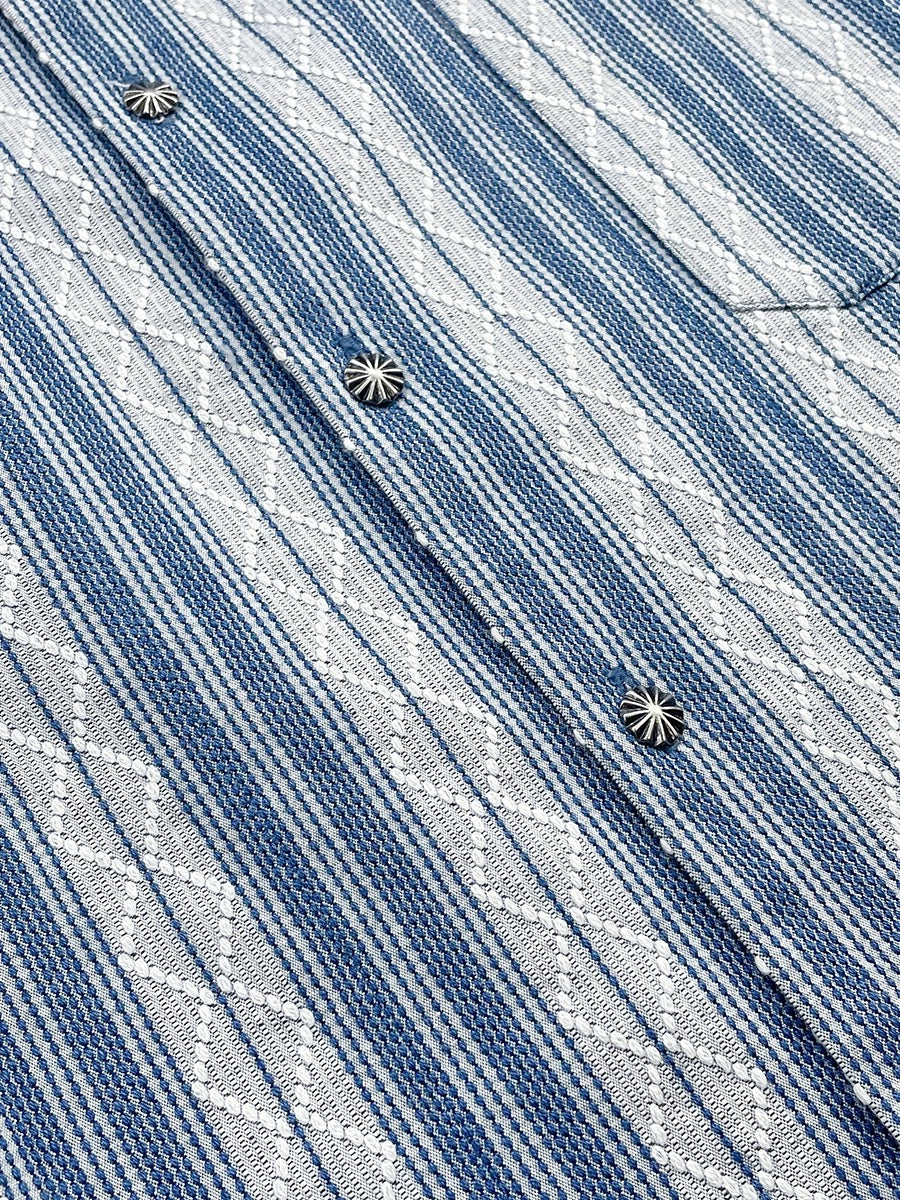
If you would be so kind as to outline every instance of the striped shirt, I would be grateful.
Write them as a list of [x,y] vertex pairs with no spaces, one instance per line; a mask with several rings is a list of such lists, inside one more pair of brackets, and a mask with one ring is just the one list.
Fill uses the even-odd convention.
[[[251,1200],[706,1200],[894,1200],[900,1192],[900,492],[900,14],[893,0],[3,0],[0,36],[0,1195],[12,1197],[245,1197]],[[645,745],[622,700],[661,688],[685,718],[668,745]],[[402,390],[373,406],[351,384],[371,376],[374,354]]]

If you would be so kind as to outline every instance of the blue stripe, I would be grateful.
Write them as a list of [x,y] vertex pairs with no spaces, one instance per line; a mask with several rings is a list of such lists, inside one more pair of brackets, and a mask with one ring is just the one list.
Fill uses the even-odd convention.
[[[596,664],[597,647],[582,639],[582,645],[572,647],[581,650],[584,656],[580,666],[579,687],[576,694],[569,697],[577,706],[576,711],[580,713],[590,728],[595,721],[598,713],[608,711],[611,698],[608,694],[601,696],[592,696],[592,690],[596,688],[596,681],[592,678]],[[680,799],[683,810],[696,819],[707,834],[711,815],[708,807],[705,788],[699,785],[703,782],[698,774],[691,775],[690,771],[670,771],[669,768],[676,763],[681,764],[681,756],[671,756],[667,761],[667,770],[670,776],[675,776],[678,789],[686,785],[693,789],[693,794]],[[833,846],[821,847],[809,843],[806,838],[806,832],[798,818],[798,811],[808,806],[812,811],[816,811],[816,803],[807,798],[806,803],[799,803],[795,809],[786,810],[781,800],[782,811],[775,810],[787,828],[796,830],[795,842],[803,847],[808,860],[813,859],[822,848],[826,851],[823,861],[830,866],[836,878],[840,878],[843,870],[839,855],[832,856]],[[493,437],[497,439],[490,447],[492,453],[502,449],[507,455],[512,449],[516,461],[520,460],[521,446],[512,446],[506,436],[498,436],[498,428],[496,422],[489,421],[482,410],[482,421],[477,431],[465,426],[464,418],[457,418],[469,435],[474,437],[470,444],[480,444],[484,447],[487,440]],[[768,865],[772,873],[769,882],[772,888],[770,898],[773,902],[774,911],[778,912],[782,899],[789,915],[795,915],[805,919],[808,915],[799,900],[795,909],[790,892],[793,886],[782,875],[781,871]],[[497,560],[498,551],[505,550],[509,556],[508,563],[511,573],[507,582],[511,586],[510,595],[517,594],[521,586],[525,569],[520,570],[519,553],[517,548],[509,541],[504,542],[499,536],[491,543],[489,559]],[[545,636],[550,633],[548,622],[544,621],[538,605],[538,610],[533,610],[533,614],[536,618],[535,628],[539,630],[543,645],[548,641],[555,645],[567,644],[565,639],[570,636],[574,642],[573,630],[568,627],[563,631],[564,636],[560,636],[560,629],[553,630],[550,637]],[[662,630],[658,627],[650,627],[649,634],[642,630],[642,636],[646,636],[649,648],[656,647],[656,657],[648,656],[650,661],[660,661],[663,657],[660,646],[670,646],[672,639],[671,629]],[[758,758],[756,764],[751,764],[751,772],[758,769],[757,786],[762,789],[762,794],[768,795],[772,782],[772,778],[768,769],[767,755],[757,748]],[[803,945],[814,961],[819,955],[811,953],[814,942],[815,921],[809,927],[801,921],[798,925],[790,927],[798,940],[798,944]],[[357,267],[356,285],[359,291],[364,293],[368,280],[364,272],[366,267],[362,262],[358,247],[347,245],[346,248],[351,256],[346,259]],[[755,735],[746,728],[740,729],[740,723],[736,723],[724,731],[726,736],[732,735],[737,727],[744,735],[751,733],[750,740],[737,738],[733,748],[739,752],[736,762],[740,762],[754,744]],[[540,497],[541,505],[535,506],[534,497],[526,495],[522,489],[519,493],[524,499],[523,507],[527,512],[544,512],[547,506],[546,486],[548,481],[546,473],[540,475],[542,489]],[[789,770],[781,763],[777,768],[785,785],[779,794],[786,799],[798,791],[798,785]],[[872,876],[867,865],[863,876],[851,880],[845,876],[842,882],[851,894],[856,889],[859,899],[863,899],[866,894],[861,882],[862,878],[868,877],[871,884],[873,878],[877,883],[877,874]],[[598,547],[590,570],[596,571],[598,562],[607,565],[606,548],[596,543],[590,544],[586,537],[582,549]],[[393,425],[394,433],[399,437],[400,426],[404,419],[403,413],[398,410],[393,413],[385,414],[384,422],[378,429]],[[709,685],[702,676],[692,681],[696,683],[703,682],[703,686],[697,691],[693,691],[693,698],[700,701],[696,711],[701,711],[709,694]],[[869,846],[864,852],[873,856],[878,862],[878,869],[884,871],[886,878],[890,878],[892,869],[880,856],[881,852],[877,846]],[[445,461],[437,476],[441,481],[439,491],[446,495],[447,486],[455,486],[457,481],[450,477]],[[668,663],[667,669],[671,671],[674,679],[679,677],[684,664],[667,653],[665,656]],[[447,392],[441,397],[449,411],[453,411],[453,395],[455,380],[448,380]],[[857,968],[849,963],[836,963],[831,964],[837,970],[832,982],[840,982],[840,976],[843,971],[855,972]],[[178,138],[178,130],[184,126],[173,125],[170,133],[166,134],[167,149],[171,151]],[[855,843],[851,853],[848,845],[848,861],[861,861],[860,856],[863,852],[859,843]],[[422,457],[423,447],[418,438],[412,437],[415,444],[412,462]],[[740,787],[739,778],[742,771],[738,770],[728,781],[728,786],[734,790]],[[830,788],[819,781],[819,785],[830,791],[836,810],[840,811],[842,803]],[[372,293],[375,300],[380,301],[379,282],[372,276]],[[623,593],[631,604],[633,587],[629,581],[625,580],[625,589]],[[718,880],[711,880],[707,874],[707,885],[718,892],[722,886]],[[687,678],[683,689],[689,701],[692,697],[691,681]],[[298,183],[299,200],[302,195],[303,178],[295,173],[293,177]],[[411,415],[408,424],[410,434],[412,434],[414,408],[412,404],[407,411]],[[856,1018],[870,1018],[874,1009],[865,1012],[859,1011],[855,1014]],[[430,364],[437,367],[435,360],[424,357],[420,359],[424,367]],[[832,944],[829,948],[836,956],[836,960],[842,958],[842,952]],[[408,336],[408,341],[414,341],[414,333],[407,324],[404,328]],[[485,517],[485,530],[490,529],[493,521],[493,515]],[[466,516],[466,528],[473,514],[479,512],[476,506]],[[565,539],[569,536],[564,528],[560,537],[560,546],[565,545]],[[746,918],[746,909],[739,905],[738,912],[739,919]],[[264,250],[259,256],[259,261],[278,261],[270,259]],[[792,959],[797,948],[797,944],[789,948],[787,958]],[[841,1024],[842,1018],[838,1013],[832,1013],[830,1018]],[[726,818],[725,827],[734,826],[736,818]],[[251,253],[256,253],[260,247],[251,243],[248,248]],[[621,572],[617,570],[609,578],[622,580]],[[846,843],[846,835],[842,829],[840,839],[841,847]],[[503,472],[503,462],[498,465],[494,460],[492,467]],[[638,596],[638,602],[632,615],[636,615],[642,599]],[[880,970],[880,965],[874,961],[871,968],[876,971]],[[731,851],[732,843],[726,838],[724,845]],[[845,1039],[840,1037],[835,1040],[838,1048]],[[871,919],[877,924],[882,917],[873,915]],[[203,97],[201,91],[197,93],[197,101],[202,101]],[[285,179],[289,186],[293,181],[289,174]],[[267,231],[262,230],[259,237],[268,236]],[[344,248],[339,241],[337,247],[339,253]],[[672,819],[677,824],[679,818],[677,812]],[[591,704],[590,700],[600,700],[603,706],[597,703]],[[336,341],[337,335],[336,331],[331,333],[331,337]],[[420,377],[427,378],[427,371],[422,371]],[[759,908],[764,912],[766,907],[763,903]],[[859,976],[856,983],[861,983],[863,976]],[[201,88],[201,82],[198,77],[197,88]],[[297,295],[299,290],[295,289],[290,294]],[[831,900],[842,903],[833,895]],[[706,865],[702,864],[701,870],[706,872]],[[498,563],[498,568],[503,566],[502,559]],[[521,487],[521,480],[517,480],[517,487]],[[312,343],[321,345],[321,339]],[[853,995],[859,994],[854,986]],[[245,236],[248,232],[245,224],[244,229]],[[861,919],[859,924],[864,925],[865,921]],[[634,628],[641,628],[638,622]],[[242,128],[246,129],[246,124],[242,123]],[[459,495],[464,495],[466,491],[461,491]],[[542,589],[546,585],[542,579]],[[664,633],[664,641],[659,640]],[[751,862],[753,858],[748,858],[746,862]],[[237,119],[237,113],[233,113],[234,118]],[[570,663],[570,672],[574,664]],[[716,844],[715,836],[712,844]],[[857,917],[861,913],[857,909]],[[411,446],[406,446],[408,452]],[[752,812],[752,806],[747,811]],[[428,465],[422,462],[422,466]]]
[[[864,303],[853,309],[855,318],[889,355],[896,355],[900,350],[900,279],[873,293]],[[900,422],[900,391],[889,390],[880,405],[883,412],[894,422]]]
[[[697,1093],[694,1085],[685,1074],[681,1062],[672,1059],[656,1030],[651,1027],[630,999],[627,993],[599,955],[595,946],[576,926],[572,934],[583,943],[583,947],[593,961],[595,970],[601,974],[617,992],[623,1005],[640,1026],[646,1038],[653,1043],[663,1058],[667,1060],[673,1073],[705,1117],[731,1155],[737,1174],[749,1179],[754,1173],[744,1157]],[[514,854],[519,854],[526,863],[545,895],[547,904],[556,911],[558,916],[568,923],[568,903],[556,894],[527,855],[516,844],[502,818],[498,815],[498,825],[504,832]],[[467,773],[450,746],[446,743],[425,712],[419,707],[419,715],[440,745],[443,752],[457,768],[470,786],[477,790],[477,786]],[[75,253],[76,249],[45,204],[30,185],[26,185],[33,194],[34,201],[43,211],[63,243]],[[117,307],[91,269],[89,263],[84,262],[84,268],[125,327],[128,323],[126,316]],[[293,557],[295,570],[306,573],[306,569],[290,545],[269,517],[264,517],[270,524],[274,534],[282,541],[288,553]],[[241,480],[219,449],[212,445],[213,451],[227,467],[238,490],[246,490]],[[148,356],[158,368],[169,386],[173,386],[163,369],[156,361],[150,348],[144,347]],[[386,674],[395,687],[402,690],[402,681],[393,676],[389,667],[382,663]],[[376,660],[380,658],[367,641],[354,630],[354,634]],[[315,578],[309,575],[309,585],[328,601]],[[271,357],[265,354],[259,368],[264,374],[272,362]],[[195,257],[192,246],[184,248],[189,258]],[[253,343],[257,340],[254,331],[246,330]],[[173,402],[178,405],[181,401],[173,388]],[[288,382],[288,377],[280,373],[280,384]],[[318,1167],[323,1170],[320,1159],[312,1152]],[[199,961],[199,955],[191,948],[195,960]],[[339,619],[345,620],[340,613],[334,612]],[[253,499],[247,491],[247,498],[251,503]],[[238,1030],[246,1044],[247,1038]],[[310,471],[317,469],[310,463]],[[208,323],[204,322],[202,327],[207,329]],[[114,814],[107,815],[114,821]],[[245,344],[240,339],[237,344]]]
[[[617,1115],[598,1109],[595,1097],[570,1081],[562,1085],[560,1060],[550,1070],[531,1034],[516,1022],[496,986],[499,979],[511,983],[509,968],[494,960],[489,974],[472,948],[477,926],[468,924],[466,938],[429,888],[426,876],[376,810],[379,788],[358,749],[352,772],[327,742],[312,710],[268,662],[261,643],[233,609],[222,610],[221,586],[126,462],[92,437],[84,398],[63,372],[32,321],[21,310],[16,325],[40,363],[43,389],[65,418],[73,441],[105,476],[159,558],[183,584],[183,599],[240,675],[248,675],[246,645],[255,647],[252,677],[243,679],[255,704],[268,718],[277,743],[291,755],[294,778],[317,781],[316,802],[377,889],[380,905],[389,907],[418,959],[434,976],[527,1116],[574,1175],[585,1195],[622,1195],[623,1150],[635,1156],[629,1168],[653,1194],[666,1194],[665,1184],[634,1136],[615,1132]],[[8,444],[18,447],[17,481],[58,553],[64,554],[103,628],[114,632],[121,661],[152,688],[170,728],[175,728],[201,786],[216,798],[228,824],[230,840],[241,845],[298,930],[307,928],[330,992],[360,1024],[362,1036],[406,1095],[415,1098],[416,1113],[443,1147],[448,1167],[463,1179],[472,1195],[518,1195],[514,1179],[451,1088],[409,1014],[400,1010],[348,922],[324,894],[321,883],[239,755],[233,732],[218,726],[185,675],[179,650],[158,631],[120,578],[112,561],[86,529],[62,485],[49,496],[45,481],[52,470],[29,433],[6,408]],[[548,1038],[562,1043],[550,1023]]]
[[[0,1119],[13,1140],[13,1148],[3,1141],[2,1153],[12,1161],[8,1171],[15,1174],[22,1197],[76,1197],[80,1200],[101,1195],[113,1197],[115,1192],[107,1188],[101,1194],[93,1188],[82,1166],[84,1159],[96,1170],[96,1157],[83,1130],[72,1124],[64,1131],[36,1073],[40,1068],[40,1053],[32,1040],[31,1060],[24,1057],[7,1024],[0,1015]],[[0,973],[0,990],[13,1010],[21,1011],[21,995],[10,994],[4,978]],[[27,1181],[22,1177],[21,1166],[29,1173]]]
[[[613,985],[618,987],[617,981],[613,979],[605,966],[596,954],[594,949],[588,942],[587,951],[593,954],[596,968],[610,978]],[[188,265],[193,257],[192,247],[186,245],[181,247],[181,250],[184,251],[184,258],[180,252],[178,258],[182,269],[186,269]],[[679,1065],[676,1061],[673,1065],[675,1071],[682,1079],[683,1084],[691,1091],[691,1087],[690,1082],[684,1079],[682,1069],[681,1071]],[[267,355],[259,362],[258,371],[266,373],[266,367],[270,366],[271,362]],[[244,334],[236,338],[236,344],[246,344],[244,335],[251,336],[252,341],[256,341],[256,337],[252,336],[251,330],[244,330]],[[340,472],[335,475],[335,479],[347,470],[346,454],[344,454]],[[200,324],[200,328],[209,329],[209,320],[204,319]],[[313,465],[317,461],[315,456],[307,468],[311,472],[317,468]],[[726,1134],[719,1129],[718,1130],[721,1139],[728,1144],[728,1139]],[[280,374],[281,386],[287,383],[287,378]],[[557,901],[553,899],[551,902],[556,902],[561,915],[564,910],[559,906]],[[623,990],[619,988],[620,996],[621,994],[627,1003]],[[715,1125],[712,1117],[707,1113],[708,1120]],[[699,1105],[703,1108],[701,1100],[695,1097]],[[272,413],[266,414],[266,419],[271,419]],[[294,438],[288,438],[288,444],[294,442]],[[541,880],[541,886],[546,889],[546,883]],[[657,1047],[665,1054],[665,1050],[661,1045]],[[647,1031],[650,1037],[654,1036],[653,1032]],[[290,404],[289,409],[293,409],[295,404]],[[285,410],[283,406],[276,406],[276,408],[280,407],[282,411]],[[593,826],[593,820],[589,824],[589,828]],[[451,751],[448,748],[448,753],[452,757]],[[202,271],[198,277],[203,278]],[[238,313],[234,313],[235,318],[238,317]],[[548,893],[548,901],[552,898]],[[196,264],[198,269],[200,269],[200,264]],[[238,486],[240,487],[240,480],[238,480]],[[172,230],[173,236],[176,230]],[[335,462],[335,467],[338,465]],[[299,568],[302,569],[299,563]],[[369,540],[367,538],[363,540]]]
[[[896,509],[896,490],[843,436],[832,434],[830,448],[804,409],[798,390],[739,325],[660,254],[623,214],[598,210],[604,198],[581,187],[510,119],[509,108],[499,109],[492,90],[480,87],[463,55],[412,14],[403,21],[410,37],[417,38],[421,60],[441,67],[443,83],[463,96],[496,137],[509,143],[517,164],[545,163],[547,174],[541,182],[566,204],[575,230],[588,230],[616,267],[604,281],[573,244],[561,243],[558,229],[550,232],[535,211],[535,198],[522,193],[490,166],[485,155],[443,111],[441,100],[414,77],[393,39],[353,11],[353,45],[380,69],[373,82],[387,106],[397,108],[396,96],[407,98],[405,128],[423,121],[430,141],[473,187],[487,210],[505,222],[519,251],[529,251],[544,274],[559,279],[570,295],[609,336],[606,344],[585,328],[587,339],[601,351],[611,343],[629,356],[624,381],[642,407],[650,400],[661,425],[678,429],[680,444],[708,477],[711,465],[696,459],[702,444],[720,472],[726,473],[734,500],[752,495],[755,507],[819,570],[854,614],[869,619],[881,645],[898,646],[893,577],[885,578],[882,598],[854,553],[834,545],[833,518],[835,498],[860,531],[875,527],[900,571],[900,527],[873,503],[873,488],[890,511]],[[784,479],[798,476],[797,461],[827,489],[820,499],[803,489],[806,503],[820,507],[817,515],[786,489]],[[633,296],[649,296],[670,327],[648,326],[649,311],[634,304]],[[758,417],[759,443],[751,446],[738,435],[751,413]],[[430,360],[419,373],[421,379],[431,378],[440,365]],[[561,304],[561,314],[575,320],[571,307]],[[477,402],[460,398],[460,412]],[[400,344],[410,362],[407,333]],[[873,610],[886,600],[884,619]],[[822,528],[811,533],[816,516]],[[539,278],[528,276],[546,292]],[[791,561],[792,573],[802,564]]]
[[[866,743],[876,758],[881,758],[885,767],[890,765],[888,759],[859,725],[853,717],[820,681],[816,680],[815,685],[839,710],[844,717]],[[685,537],[689,539],[699,558],[708,569],[714,570],[714,564],[708,558],[675,511],[668,506],[660,495],[656,497],[671,519],[677,523]],[[180,247],[179,260],[184,264],[196,258],[195,250],[191,243],[184,241],[177,226],[168,221],[167,235],[170,240],[176,239]],[[800,661],[774,629],[770,628],[761,614],[747,600],[746,605],[757,617],[763,626],[788,659],[798,666]],[[59,236],[64,242],[68,240],[65,232],[31,186],[24,181],[22,182],[34,194],[35,200],[46,213],[48,221],[53,223]],[[233,303],[229,305],[232,321],[239,321],[243,329],[242,338],[251,337],[256,341],[256,332],[247,326],[238,308]],[[112,307],[118,311],[123,324],[128,324],[127,315],[119,310],[103,286],[101,281],[94,276],[89,263],[85,262],[85,269],[92,275],[98,288]],[[280,424],[282,408],[263,405],[261,409],[263,420],[269,423]],[[253,502],[253,498],[241,480],[239,474],[235,474],[234,481],[238,488],[245,491],[248,502]],[[176,404],[183,403],[174,386],[164,370],[160,367],[161,372],[173,390],[173,399]],[[209,276],[203,269],[202,263],[196,261],[196,278],[209,280]],[[340,473],[348,469],[347,453],[341,449]],[[272,519],[266,516],[264,518],[287,547],[288,543],[279,532]],[[233,468],[221,451],[217,447],[213,452],[227,465],[229,470],[233,472]],[[316,469],[315,460],[303,464],[304,473],[308,474]],[[59,103],[71,106],[70,98],[60,90],[58,97]],[[141,203],[143,199],[143,192],[138,183],[138,190],[134,194],[135,203]],[[259,371],[263,369],[263,363],[271,364],[271,359],[267,355],[255,370]],[[124,181],[118,168],[116,186],[121,187]],[[283,439],[285,445],[290,448],[292,439],[290,435]],[[278,371],[279,386],[283,386],[284,375]],[[147,346],[146,350],[152,360],[156,362],[151,349]],[[309,583],[315,588],[319,588],[312,575]],[[187,405],[193,416],[199,420],[198,415]],[[602,430],[597,429],[597,437],[603,437]],[[564,383],[561,378],[555,381],[562,387]],[[227,294],[222,299],[228,304],[229,298]],[[732,586],[731,590],[737,599],[741,602]],[[75,252],[76,248],[69,242],[70,248]],[[730,587],[726,580],[722,586]],[[92,162],[96,165],[96,159],[92,158]],[[337,462],[334,469],[338,469]]]
[[842,0],[836,5],[833,0],[808,0],[811,6],[824,13],[838,24],[847,27],[857,34],[867,50],[874,51],[878,42],[900,56],[900,23],[895,6],[888,0]]
[[[117,815],[91,777],[91,759],[72,745],[68,732],[55,716],[48,702],[40,693],[13,645],[7,647],[12,666],[17,672],[48,725],[53,728],[70,757],[72,769],[78,771],[82,783],[91,799],[127,850],[136,868],[143,876],[145,885],[162,911],[169,928],[182,944],[196,967],[198,980],[202,978],[211,990],[216,990],[216,977],[208,970],[199,949],[189,938],[154,876],[143,862],[141,848],[130,839]],[[208,1156],[210,1147],[221,1159],[213,1173],[218,1178],[229,1176],[229,1183],[243,1196],[247,1195],[243,1184],[225,1158],[218,1136],[212,1131],[186,1087],[183,1099],[191,1111],[192,1121],[182,1120],[182,1136],[196,1146],[198,1136],[202,1138]],[[235,1037],[248,1051],[272,1087],[272,1094],[280,1101],[284,1115],[290,1118],[290,1106],[252,1042],[235,1011],[234,997],[221,995],[220,1011],[228,1014]],[[294,1131],[318,1170],[326,1190],[335,1197],[338,1193],[326,1167],[302,1126],[297,1126]],[[167,1048],[164,1052],[168,1064],[173,1063]]]
[[[118,1177],[113,1185],[117,1193],[135,1194],[120,1160],[123,1155],[157,1196],[183,1197],[185,1191],[210,1197],[223,1194],[207,1156],[196,1146],[189,1155],[182,1128],[176,1128],[156,1097],[156,1088],[117,1030],[111,1009],[122,1011],[122,1002],[101,985],[107,973],[81,931],[68,923],[64,928],[54,919],[36,881],[37,863],[26,870],[27,852],[23,838],[13,842],[9,832],[17,826],[16,810],[27,811],[27,801],[19,794],[4,765],[0,764],[0,799],[7,822],[0,827],[0,947],[9,979],[17,980],[18,973],[11,956],[16,954],[28,968],[29,980],[18,979],[18,1003],[24,1006],[47,1040],[51,1033],[28,991],[36,984],[42,1001],[51,1009],[66,1043],[55,1048],[61,1057],[70,1059],[90,1085],[91,1095],[82,1095],[75,1074],[64,1064],[63,1069],[82,1104],[81,1122],[87,1123],[93,1106],[98,1105],[118,1140],[118,1146],[109,1143],[98,1126],[96,1133],[113,1162]],[[44,876],[43,884],[60,894],[61,902],[77,912],[84,927],[92,924],[61,869],[56,882]],[[143,1024],[149,1023],[139,999],[132,997],[133,1010]],[[82,955],[92,961],[90,974],[78,961]],[[171,1087],[158,1077],[158,1083],[175,1102]]]
[[[533,210],[534,197],[515,190],[436,108],[433,93],[415,87],[408,67],[385,32],[365,27],[358,12],[352,33],[358,52],[366,48],[387,91],[411,96],[414,112],[428,115],[430,136],[446,140],[446,161],[478,183],[481,200],[492,213],[503,213],[517,248],[531,247],[543,273],[556,274],[590,311],[594,345],[598,323],[607,329],[612,344],[626,349],[632,359],[623,372],[639,403],[656,400],[654,414],[664,427],[676,424],[694,460],[703,447],[714,461],[698,463],[708,477],[711,469],[739,509],[747,496],[788,541],[788,573],[795,575],[809,562],[817,569],[807,583],[815,595],[830,583],[832,603],[843,616],[844,633],[867,619],[880,649],[900,647],[900,630],[895,607],[894,572],[884,571],[880,589],[871,575],[888,554],[900,572],[900,527],[889,514],[896,510],[896,491],[846,439],[832,432],[829,451],[821,428],[804,415],[801,395],[748,336],[663,259],[648,260],[646,248],[597,212],[596,195],[559,173],[556,187],[572,208],[577,200],[576,225],[596,229],[615,268],[611,286],[596,278],[593,263],[587,270],[583,254],[555,239]],[[270,141],[263,154],[254,144],[254,131],[227,102],[216,115],[215,126],[232,130],[251,160],[262,161],[293,197],[286,209],[293,214],[302,203],[307,227],[318,226],[317,245],[340,247],[318,274],[333,281],[344,274],[348,291],[364,297],[387,343],[403,347],[403,359],[418,370],[418,381],[441,378],[441,393],[434,401],[468,411],[479,406],[427,343],[416,345],[410,318],[397,309],[396,278],[385,279],[380,261],[366,274],[357,230],[348,236],[308,180]],[[342,361],[341,334],[327,313],[312,325],[303,320],[322,300],[297,282],[289,282],[297,267],[281,253],[282,289],[264,302],[274,314],[283,309],[283,294],[305,294],[303,310],[290,316],[300,328],[284,335],[290,345],[298,339],[322,353],[329,343],[335,368]],[[251,237],[237,196],[225,196],[205,223],[226,227],[239,219],[238,245],[257,262],[273,263],[278,251],[267,230],[256,227]],[[483,118],[497,121],[498,112],[471,83],[471,72],[462,58],[453,58],[454,86],[468,89],[467,98]],[[648,311],[629,308],[622,295],[651,295],[669,327],[647,327]],[[869,546],[868,572],[862,569],[858,547],[838,545],[837,505],[843,523]],[[198,188],[204,188],[187,137],[178,154],[181,175],[193,170]],[[179,49],[159,32],[158,55],[162,61],[175,59]],[[445,46],[434,39],[422,46],[422,59],[434,63]],[[217,104],[204,75],[198,72],[189,86]],[[540,149],[531,138],[521,154],[520,163],[540,159]],[[798,474],[798,459],[804,469],[796,485],[805,505],[783,483]],[[734,434],[751,428],[750,413],[758,417],[754,442]],[[884,498],[883,510],[873,504],[873,494]],[[172,126],[171,142],[179,141],[180,128]],[[420,33],[407,19],[405,34]],[[342,404],[334,419],[346,423]],[[510,131],[505,119],[496,134]]]
[[[840,80],[846,90],[855,96],[896,134],[900,137],[900,125],[856,82],[852,70],[846,64],[845,54],[838,62],[831,62],[817,51],[815,36],[810,36],[806,42],[792,32],[790,22],[777,19],[777,14],[768,12],[754,0],[743,0],[747,7],[758,16],[760,22],[767,24],[778,33],[779,37],[792,45],[829,75]],[[829,36],[829,49],[833,48],[832,40]]]
[[[754,80],[744,50],[722,33],[720,40],[729,46],[728,54],[699,28],[705,14],[696,11],[691,22],[674,6],[657,0],[632,4],[634,23],[644,23],[671,48],[672,59],[664,58],[611,10],[593,0],[571,0],[579,33],[604,64],[619,63],[619,72],[651,102],[667,110],[677,130],[726,185],[736,185],[742,199],[793,254],[807,246],[826,270],[845,301],[878,284],[897,264],[898,206],[873,185],[873,176],[882,175],[882,189],[893,193],[891,182],[856,148],[771,77]],[[681,65],[691,64],[691,74],[675,65],[675,57]]]

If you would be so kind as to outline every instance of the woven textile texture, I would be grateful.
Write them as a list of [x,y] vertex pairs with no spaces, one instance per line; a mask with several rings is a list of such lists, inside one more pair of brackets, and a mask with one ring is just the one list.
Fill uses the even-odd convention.
[[[380,1200],[547,1198],[890,1200],[900,1193],[898,852],[900,848],[900,421],[900,19],[865,3],[682,0],[174,0],[5,0],[0,26],[0,1195]],[[640,682],[667,687],[687,712],[685,736],[665,751],[639,745],[618,719],[621,696]],[[356,404],[342,382],[345,363],[364,349],[392,355],[405,372],[402,395],[384,410]],[[139,81],[172,83],[180,103],[164,120],[139,120],[121,99]]]

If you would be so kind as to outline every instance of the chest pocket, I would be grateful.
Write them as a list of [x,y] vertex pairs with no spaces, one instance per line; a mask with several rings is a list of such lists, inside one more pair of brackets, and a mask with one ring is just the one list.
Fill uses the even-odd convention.
[[555,131],[705,285],[733,309],[844,305],[858,300],[897,272],[900,257],[900,90],[874,35],[852,34],[802,0],[779,3],[777,22],[743,0],[531,0],[526,20],[519,0],[438,0],[466,37]]

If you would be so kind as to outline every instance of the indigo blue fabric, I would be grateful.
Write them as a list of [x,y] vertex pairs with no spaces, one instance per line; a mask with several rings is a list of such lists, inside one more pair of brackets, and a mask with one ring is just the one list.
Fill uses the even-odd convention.
[[[896,361],[900,96],[887,23],[864,6],[716,4],[535,0],[526,13],[498,3],[158,3],[154,0],[12,0],[0,22],[0,458],[3,673],[0,730],[0,1180],[9,1196],[485,1197],[894,1197],[900,1187],[898,1034],[900,426]],[[640,746],[618,719],[622,695],[645,682],[668,687],[686,709],[686,734],[667,750]],[[381,411],[356,404],[342,382],[347,359],[366,348],[392,354],[406,374],[400,399]],[[181,100],[171,117],[141,122],[121,101],[139,80],[172,82]]]

